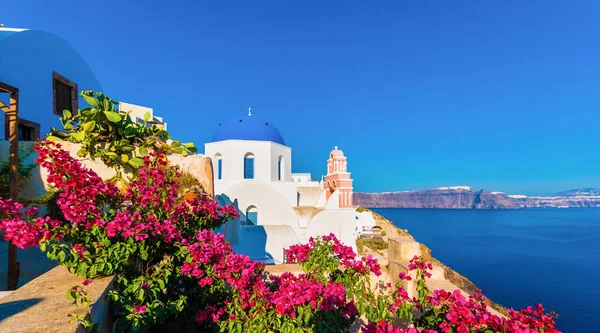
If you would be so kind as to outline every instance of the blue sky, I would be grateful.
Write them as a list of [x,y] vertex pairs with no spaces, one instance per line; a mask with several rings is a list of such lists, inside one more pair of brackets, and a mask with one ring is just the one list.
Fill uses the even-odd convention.
[[293,151],[293,172],[310,172],[317,178],[324,172],[328,153],[336,144],[346,153],[357,191],[394,191],[458,185],[532,195],[551,194],[565,189],[600,185],[600,2],[594,1],[297,1],[121,1],[109,0],[88,2],[70,1],[22,0],[3,3],[0,22],[10,27],[22,27],[49,31],[65,38],[86,58],[106,91],[112,98],[155,108],[155,113],[166,118],[174,137],[201,145],[210,139],[217,123],[245,114],[250,105],[254,114],[275,124]]

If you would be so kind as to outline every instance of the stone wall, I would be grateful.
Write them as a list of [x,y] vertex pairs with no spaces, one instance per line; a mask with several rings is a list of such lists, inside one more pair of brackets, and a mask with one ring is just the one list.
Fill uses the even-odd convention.
[[[75,276],[62,266],[58,266],[0,299],[0,332],[27,333],[67,332],[72,333],[78,331],[77,325],[69,322],[68,314],[85,314],[87,309],[73,305],[71,301],[65,297],[66,291],[77,285],[81,286],[85,278]],[[100,324],[101,331],[108,331],[111,327],[111,318],[109,317],[107,292],[112,288],[113,277],[106,277],[95,280],[85,288],[92,300],[91,315],[93,321]]]

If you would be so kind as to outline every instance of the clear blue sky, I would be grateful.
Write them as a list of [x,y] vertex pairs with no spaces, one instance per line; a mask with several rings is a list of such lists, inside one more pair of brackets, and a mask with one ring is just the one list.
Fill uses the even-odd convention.
[[[127,1],[74,1],[21,0],[2,3],[0,21],[7,26],[45,30],[64,37],[85,57],[110,97],[155,108],[157,114],[165,117],[174,137],[201,145],[211,137],[217,123],[244,114],[250,105],[254,114],[275,124],[293,151],[294,172],[310,172],[317,177],[324,173],[328,151],[337,144],[346,153],[357,191],[392,191],[459,185],[532,195],[547,194],[578,187],[600,185],[600,1],[310,1]],[[350,133],[337,130],[343,123]]]

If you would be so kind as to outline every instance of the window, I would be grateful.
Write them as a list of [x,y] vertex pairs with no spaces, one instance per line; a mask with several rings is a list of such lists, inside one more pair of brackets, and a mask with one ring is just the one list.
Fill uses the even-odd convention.
[[247,153],[244,158],[244,179],[254,179],[254,155],[251,153]]
[[280,156],[278,162],[278,180],[281,181],[283,177],[282,176],[283,169],[282,171],[283,158],[284,157]]
[[55,72],[53,74],[53,110],[54,114],[62,116],[63,114],[63,110],[68,110],[73,113],[77,112],[78,108],[78,88],[77,84],[69,80],[63,76]]
[[216,178],[217,180],[221,180],[223,175],[223,169],[222,164],[223,164],[222,160],[222,156],[220,153],[216,153],[214,156],[214,160],[216,161]]
[[221,180],[222,178],[222,159],[218,159],[218,180]]
[[[18,131],[17,133],[19,141],[34,141],[39,139],[40,124],[23,119],[19,118],[17,121],[17,127]],[[9,124],[9,118],[7,114],[5,117],[5,139],[9,140],[10,131]]]
[[246,213],[246,225],[258,225],[258,212],[256,207],[255,206],[251,206],[247,208]]

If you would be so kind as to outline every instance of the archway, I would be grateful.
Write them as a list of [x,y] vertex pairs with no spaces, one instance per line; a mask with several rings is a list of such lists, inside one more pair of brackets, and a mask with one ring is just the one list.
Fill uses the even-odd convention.
[[254,179],[254,165],[255,167],[254,158],[254,154],[250,152],[249,152],[244,155],[244,179]]
[[216,171],[217,176],[217,180],[221,180],[223,177],[223,161],[222,156],[220,153],[216,153],[214,158],[215,160],[217,172]]
[[246,225],[258,225],[258,210],[256,206],[252,205],[246,209]]

